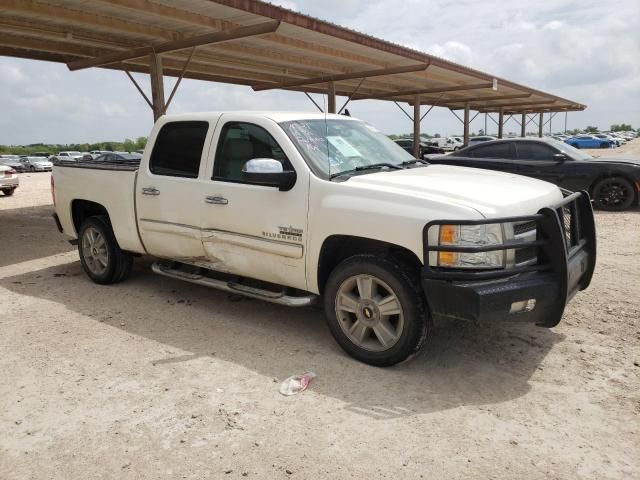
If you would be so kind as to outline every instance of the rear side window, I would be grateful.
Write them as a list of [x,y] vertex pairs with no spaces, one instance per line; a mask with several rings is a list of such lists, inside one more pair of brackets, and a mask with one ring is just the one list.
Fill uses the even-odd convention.
[[476,158],[503,158],[507,159],[510,158],[510,143],[506,142],[502,143],[483,145],[479,146],[475,148],[472,152],[472,156]]
[[200,121],[169,122],[162,127],[156,139],[150,159],[150,169],[153,174],[160,175],[193,178],[197,179],[205,140],[209,126],[208,122]]

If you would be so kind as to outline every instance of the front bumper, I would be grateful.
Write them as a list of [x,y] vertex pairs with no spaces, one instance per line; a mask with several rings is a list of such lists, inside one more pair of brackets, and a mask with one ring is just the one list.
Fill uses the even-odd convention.
[[[577,292],[588,287],[595,267],[596,257],[595,225],[589,195],[585,192],[579,192],[568,196],[557,205],[540,210],[536,216],[463,222],[468,224],[497,223],[512,221],[536,221],[537,238],[534,242],[520,243],[518,247],[532,246],[537,249],[537,264],[529,266],[486,271],[453,271],[426,266],[423,271],[422,282],[429,308],[433,316],[468,320],[478,322],[489,320],[526,320],[550,327],[558,325],[566,305]],[[488,247],[457,247],[459,251],[477,252]],[[425,258],[429,258],[428,253],[446,248],[425,245]],[[506,243],[489,249],[514,249],[514,243]],[[455,219],[430,223],[426,228],[435,225],[456,223]]]

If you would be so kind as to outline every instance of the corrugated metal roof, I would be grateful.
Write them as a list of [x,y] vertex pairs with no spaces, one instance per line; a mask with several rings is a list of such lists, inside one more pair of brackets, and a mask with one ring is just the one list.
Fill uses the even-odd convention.
[[[482,111],[498,111],[501,107],[506,113],[583,110],[585,105],[524,86],[334,24],[256,0],[0,0],[0,55],[69,63],[144,46],[152,46],[215,32],[231,32],[239,28],[276,21],[280,23],[274,32],[198,46],[185,72],[185,77],[220,82],[248,85],[258,89],[281,88],[312,93],[328,91],[327,80],[340,75],[334,82],[336,93],[358,99],[375,98],[413,103],[417,97],[421,103],[462,109],[467,101],[471,109]],[[165,75],[178,76],[192,50],[186,49],[163,53],[163,67]],[[141,72],[149,72],[148,55],[102,66],[108,68]],[[399,67],[412,67],[416,70],[397,73]],[[380,69],[397,72],[381,76]]]

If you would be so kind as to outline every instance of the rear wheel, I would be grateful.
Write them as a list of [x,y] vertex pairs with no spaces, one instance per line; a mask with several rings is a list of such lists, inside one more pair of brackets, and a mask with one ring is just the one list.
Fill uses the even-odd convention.
[[30,170],[31,172],[35,172],[36,170],[37,169],[33,166],[30,166]]
[[349,258],[336,267],[330,276],[325,289],[325,311],[329,328],[339,345],[350,355],[362,362],[376,366],[390,366],[406,360],[419,351],[424,344],[431,329],[431,322],[425,310],[423,297],[419,289],[410,279],[402,268],[390,259],[382,258],[371,255],[358,255]]
[[593,198],[595,207],[604,210],[615,211],[619,211],[627,209],[631,206],[635,198],[635,190],[632,183],[626,179],[621,177],[611,177],[603,179],[596,183],[593,189]]
[[101,284],[110,284],[122,281],[130,274],[134,258],[128,253],[121,250],[116,240],[109,222],[105,216],[95,216],[87,219],[80,227],[78,247],[81,263],[87,275],[95,282]]
[[3,189],[2,192],[3,192],[5,196],[12,196],[14,194],[15,190],[15,188],[11,188],[9,189]]

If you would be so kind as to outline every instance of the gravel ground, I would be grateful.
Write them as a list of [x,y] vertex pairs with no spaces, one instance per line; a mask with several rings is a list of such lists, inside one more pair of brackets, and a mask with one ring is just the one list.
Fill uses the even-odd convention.
[[[640,304],[640,211],[597,214],[599,259],[592,286],[573,300],[559,326],[550,330],[526,324],[472,325],[454,322],[440,324],[428,348],[410,363],[385,370],[359,364],[342,353],[330,336],[319,309],[292,310],[253,300],[236,301],[223,293],[152,275],[148,260],[139,260],[129,282],[105,287],[93,284],[83,275],[75,250],[61,239],[50,218],[49,174],[21,174],[21,186],[13,197],[0,197],[0,404],[0,479],[314,478],[537,478],[640,479]],[[309,370],[319,374],[306,393],[283,398],[277,390],[284,377]]]

